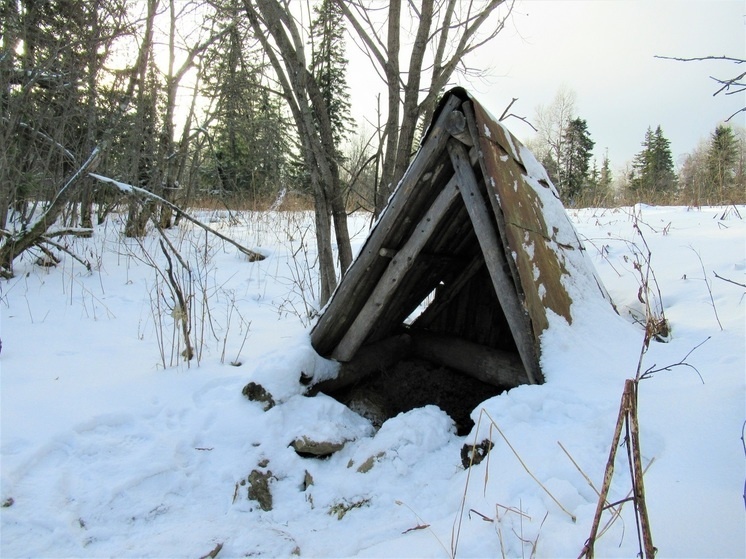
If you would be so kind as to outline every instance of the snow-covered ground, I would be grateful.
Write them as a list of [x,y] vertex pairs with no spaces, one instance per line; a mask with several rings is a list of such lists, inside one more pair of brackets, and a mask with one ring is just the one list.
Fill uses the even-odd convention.
[[[268,255],[264,261],[251,263],[235,249],[186,224],[168,234],[191,269],[191,282],[179,261],[172,259],[175,276],[191,294],[192,337],[201,341],[189,366],[183,360],[168,281],[152,264],[166,261],[155,234],[139,242],[121,237],[121,222],[113,217],[89,239],[71,240],[74,250],[95,265],[92,274],[67,255],[57,268],[40,268],[27,257],[16,263],[16,278],[0,284],[2,352],[0,356],[1,424],[0,557],[201,557],[218,550],[217,557],[279,556],[363,557],[577,557],[589,535],[598,497],[559,442],[598,489],[601,485],[625,380],[635,375],[643,338],[638,297],[640,273],[634,266],[646,253],[637,225],[652,253],[651,267],[672,332],[669,343],[653,342],[644,357],[643,370],[685,362],[639,383],[639,414],[646,495],[653,540],[660,557],[742,557],[746,556],[744,421],[746,417],[746,208],[639,207],[572,211],[571,217],[621,315],[582,310],[571,324],[555,322],[541,341],[546,385],[520,387],[486,401],[474,413],[478,432],[458,438],[447,415],[432,405],[391,418],[375,434],[368,422],[329,397],[295,397],[299,371],[323,365],[309,347],[306,307],[315,299],[312,215],[295,213],[238,214],[203,213],[199,217],[246,246]],[[633,557],[639,550],[630,503],[595,545],[597,557]],[[303,435],[350,440],[341,451],[324,460],[299,457],[288,444]],[[248,381],[271,379],[284,401],[266,412],[240,393]],[[488,460],[464,470],[460,454],[463,444],[489,436],[495,443]],[[268,476],[273,508],[266,512],[247,494],[252,470]],[[631,490],[625,448],[620,451],[609,501],[624,499]],[[370,217],[358,214],[351,219],[358,247],[366,235]]]

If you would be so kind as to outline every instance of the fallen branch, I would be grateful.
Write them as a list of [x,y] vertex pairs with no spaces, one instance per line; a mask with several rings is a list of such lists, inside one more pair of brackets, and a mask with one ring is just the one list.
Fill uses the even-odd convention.
[[78,227],[76,228],[71,228],[57,229],[52,231],[48,231],[44,234],[44,238],[48,239],[57,237],[70,236],[87,238],[93,235],[93,228],[82,228]]
[[52,240],[46,236],[42,236],[35,244],[40,248],[42,243],[47,244],[61,251],[66,253],[85,267],[88,272],[92,272],[92,267],[91,263],[87,260],[80,257],[70,250],[65,246]]
[[200,557],[200,559],[215,559],[215,558],[221,550],[223,546],[223,544],[222,543],[218,543],[212,551],[211,551],[207,554]]
[[112,185],[122,192],[131,195],[141,195],[169,208],[180,215],[184,218],[224,241],[236,247],[239,251],[247,256],[250,262],[261,261],[266,257],[259,253],[246,248],[236,242],[228,237],[213,229],[191,216],[181,208],[159,196],[147,190],[131,185],[100,175],[89,173],[89,176],[104,183]]
[[67,181],[60,189],[38,221],[30,228],[15,235],[6,236],[6,241],[0,248],[0,276],[8,278],[13,276],[12,266],[15,258],[32,246],[36,245],[39,240],[58,218],[65,204],[88,171],[96,167],[102,152],[102,148],[97,146],[86,161]]
[[713,271],[714,276],[719,279],[720,279],[729,283],[731,283],[740,287],[746,288],[746,284],[742,284],[727,278],[722,277],[715,272]]

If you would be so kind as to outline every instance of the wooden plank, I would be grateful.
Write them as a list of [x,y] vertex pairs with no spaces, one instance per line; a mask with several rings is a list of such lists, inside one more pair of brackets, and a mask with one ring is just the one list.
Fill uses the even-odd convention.
[[484,261],[475,257],[470,264],[464,267],[462,272],[454,281],[447,283],[440,288],[441,291],[433,302],[417,320],[415,324],[419,327],[427,328],[438,316],[442,312],[447,308],[449,304],[461,291],[468,283],[471,279],[484,265]]
[[504,312],[530,382],[534,384],[538,382],[541,376],[535,344],[529,318],[520,301],[513,281],[503,268],[505,258],[486,203],[480,191],[465,146],[455,139],[449,141],[447,145],[461,194],[474,227],[497,297]]
[[451,135],[466,145],[473,146],[474,142],[467,126],[467,121],[463,112],[454,109],[449,115],[446,125],[446,128]]
[[414,355],[430,361],[459,371],[486,383],[503,388],[510,388],[529,383],[528,376],[518,354],[502,351],[452,336],[418,331],[411,331]]
[[462,102],[458,97],[452,96],[445,104],[412,163],[401,180],[392,197],[362,249],[346,273],[320,317],[311,334],[312,345],[320,355],[329,355],[353,320],[368,296],[377,275],[386,267],[386,260],[378,254],[380,249],[386,247],[390,248],[398,246],[400,239],[391,239],[406,221],[402,218],[407,211],[411,211],[410,199],[420,182],[437,164],[437,160],[442,154],[450,135],[445,128],[450,112]]
[[351,360],[374,326],[381,313],[385,312],[387,305],[404,276],[413,266],[417,257],[441,222],[450,206],[458,197],[456,182],[453,178],[440,193],[428,210],[420,220],[409,239],[390,261],[388,266],[352,323],[331,355],[335,359],[343,362]]
[[[485,179],[490,187],[490,199],[504,217],[503,241],[514,250],[514,257],[509,260],[514,275],[523,295],[522,300],[531,318],[531,325],[537,340],[548,326],[548,310],[563,317],[571,324],[572,320],[571,306],[573,302],[562,279],[570,273],[565,265],[566,260],[576,260],[572,252],[579,251],[581,245],[555,191],[549,197],[542,194],[550,192],[550,184],[527,180],[527,171],[520,158],[520,153],[516,153],[519,143],[503,126],[493,120],[483,107],[474,102],[473,106],[479,134],[479,143]],[[550,216],[560,218],[550,223],[546,221]],[[596,276],[591,269],[586,271],[591,277]]]
[[[452,260],[431,258],[423,251],[418,257],[414,266],[403,278],[386,307],[386,312],[382,313],[367,337],[365,344],[390,336],[392,332],[398,332],[411,314],[415,312],[423,300],[436,288],[447,269],[456,265]],[[426,247],[428,251],[431,245],[431,240]]]
[[[481,257],[479,247],[475,237],[474,231],[463,203],[459,201],[453,204],[429,240],[423,252],[418,256],[416,265],[407,273],[387,307],[387,311],[379,320],[367,339],[371,341],[385,337],[398,328],[417,308],[427,296],[443,282],[449,283],[465,267],[474,260]],[[447,166],[452,178],[454,172],[449,162]]]

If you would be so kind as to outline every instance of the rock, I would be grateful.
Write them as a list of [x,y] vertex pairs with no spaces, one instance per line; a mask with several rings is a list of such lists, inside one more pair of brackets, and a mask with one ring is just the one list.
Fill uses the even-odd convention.
[[[385,452],[381,451],[375,455],[371,456],[360,465],[357,469],[357,473],[366,473],[371,470],[377,461],[384,456],[385,456]],[[349,468],[352,464],[348,464]]]
[[270,393],[262,386],[254,382],[249,382],[242,390],[243,395],[252,401],[256,401],[261,403],[265,412],[275,406],[275,403]]
[[253,470],[248,477],[249,488],[248,489],[248,498],[258,502],[261,509],[265,511],[272,511],[273,503],[272,496],[269,485],[273,477],[272,472],[268,470],[265,472],[258,470]]
[[296,439],[290,444],[299,455],[305,457],[326,457],[340,450],[344,447],[345,442],[314,441],[305,436]]
[[314,484],[314,480],[312,475],[306,470],[305,471],[305,472],[303,484],[303,491],[307,490],[310,486]]
[[476,465],[482,462],[489,452],[494,447],[494,443],[489,439],[486,439],[476,445],[466,444],[461,448],[461,457],[463,468],[468,469],[471,465]]

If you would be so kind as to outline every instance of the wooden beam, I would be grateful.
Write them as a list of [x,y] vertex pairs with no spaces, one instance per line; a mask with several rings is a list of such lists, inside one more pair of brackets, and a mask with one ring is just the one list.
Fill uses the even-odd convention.
[[455,179],[452,178],[420,220],[404,246],[392,257],[388,266],[377,283],[374,289],[330,356],[341,362],[350,361],[365,340],[381,314],[386,311],[387,306],[405,274],[411,269],[419,255],[451,205],[459,197]]
[[509,352],[499,350],[451,336],[420,331],[411,331],[414,355],[459,371],[488,384],[504,388],[511,388],[524,384],[528,384],[529,380],[519,355]]
[[369,375],[389,368],[410,355],[411,351],[411,337],[406,334],[400,334],[360,348],[354,359],[346,363],[341,363],[336,377],[322,381],[310,387],[308,391],[309,395],[313,395],[323,392],[329,394],[352,385],[362,380]]
[[506,257],[503,252],[487,204],[480,191],[476,177],[469,161],[469,157],[464,145],[453,138],[448,142],[447,147],[454,168],[459,190],[463,199],[473,225],[497,296],[506,318],[529,379],[530,383],[535,384],[541,376],[535,344],[529,318],[519,299],[513,279],[504,271],[503,264]]
[[[388,204],[361,250],[346,273],[311,333],[312,346],[322,355],[327,356],[336,345],[342,334],[348,327],[361,305],[360,299],[369,296],[361,286],[365,277],[378,265],[377,261],[382,258],[378,251],[392,241],[391,234],[402,222],[402,215],[408,210],[410,199],[426,173],[432,170],[437,158],[441,157],[450,136],[445,127],[449,115],[461,102],[458,97],[452,96],[445,104],[410,166],[401,180]],[[393,238],[394,246],[400,241]]]
[[435,299],[417,319],[415,323],[418,327],[427,328],[439,314],[447,308],[449,303],[453,300],[484,265],[484,260],[475,257],[470,263],[462,268],[462,272],[453,281],[449,282],[438,288],[438,292]]
[[474,146],[474,141],[471,136],[467,126],[467,121],[463,112],[454,109],[448,116],[448,119],[446,123],[446,129],[452,136],[466,145],[470,146]]

